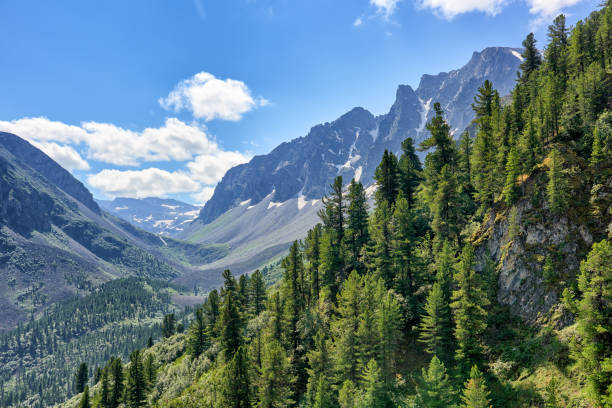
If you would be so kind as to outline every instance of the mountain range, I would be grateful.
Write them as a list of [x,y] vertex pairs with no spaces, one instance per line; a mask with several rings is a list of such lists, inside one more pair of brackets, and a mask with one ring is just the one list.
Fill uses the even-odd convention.
[[17,136],[6,133],[0,133],[0,273],[7,277],[0,282],[0,306],[7,311],[0,320],[0,328],[10,328],[31,315],[37,315],[59,300],[86,293],[98,284],[115,278],[132,275],[164,279],[207,290],[219,284],[221,270],[230,268],[237,274],[249,272],[279,258],[293,241],[301,238],[318,220],[317,213],[329,184],[338,175],[359,180],[371,187],[373,173],[385,148],[398,153],[402,141],[409,136],[418,144],[425,136],[425,124],[431,116],[432,103],[439,100],[456,135],[468,126],[473,116],[471,103],[479,86],[488,78],[503,96],[511,90],[521,58],[517,49],[498,47],[476,52],[464,67],[450,72],[423,76],[417,89],[402,84],[398,88],[395,101],[387,114],[376,116],[358,106],[332,122],[314,126],[307,135],[282,144],[268,154],[254,157],[250,162],[230,169],[216,188],[213,196],[196,217],[198,208],[175,200],[117,198],[112,201],[96,201],[81,182],[39,150]]

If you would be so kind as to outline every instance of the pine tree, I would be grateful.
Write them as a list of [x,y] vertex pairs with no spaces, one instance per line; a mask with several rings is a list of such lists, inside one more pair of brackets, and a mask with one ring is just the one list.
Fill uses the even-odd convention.
[[530,33],[522,43],[523,49],[522,58],[523,56],[523,61],[520,66],[523,73],[523,78],[527,77],[534,71],[538,69],[541,64],[541,57],[539,52],[536,46],[536,41],[533,33]]
[[363,185],[353,179],[349,187],[348,199],[349,203],[347,211],[347,228],[346,232],[347,238],[347,244],[349,252],[348,266],[351,270],[355,270],[362,274],[365,270],[365,267],[361,261],[361,254],[363,249],[367,244],[369,240],[368,219],[368,208],[367,199]]
[[304,252],[305,258],[308,263],[307,267],[310,284],[310,300],[309,305],[313,305],[318,302],[321,283],[319,273],[319,269],[321,258],[321,248],[322,228],[321,224],[318,224],[310,230],[309,229],[305,242],[305,247]]
[[455,407],[454,403],[455,393],[450,382],[445,366],[436,356],[433,356],[427,370],[423,369],[420,384],[417,390],[416,406],[420,408],[444,408]]
[[436,281],[430,291],[424,308],[425,312],[420,325],[420,330],[419,341],[425,344],[425,349],[429,354],[439,356],[444,361],[448,362],[450,358],[449,351],[452,344],[451,338],[452,334],[452,330],[448,303],[440,283]]
[[264,304],[266,297],[266,286],[263,277],[263,275],[258,268],[252,275],[250,281],[250,287],[251,310],[253,315],[256,316],[260,314],[264,309]]
[[461,408],[491,408],[488,390],[483,375],[475,364],[471,369],[469,380],[465,383],[465,387],[463,391]]
[[204,309],[211,327],[212,334],[216,336],[216,326],[220,313],[220,300],[219,293],[217,289],[213,289],[208,295],[204,304]]
[[358,357],[358,372],[363,372],[371,359],[379,358],[379,342],[380,336],[378,315],[379,311],[380,300],[384,295],[386,291],[383,280],[376,277],[373,273],[369,273],[362,278],[363,286],[359,314],[359,327],[357,331]]
[[384,279],[387,287],[392,287],[394,283],[393,256],[393,210],[387,201],[382,201],[375,209],[371,217],[370,228],[370,233],[373,242],[374,258],[374,264],[369,268],[375,270],[378,275]]
[[225,357],[229,362],[235,353],[242,344],[242,321],[232,290],[226,290],[224,302],[221,311],[219,322],[220,343],[225,353]]
[[250,301],[249,286],[249,278],[247,274],[241,274],[238,280],[237,296],[242,310],[247,309]]
[[490,303],[486,292],[483,288],[482,278],[474,271],[474,251],[472,246],[468,244],[463,249],[458,270],[455,276],[457,288],[453,293],[453,302],[451,306],[454,312],[455,324],[455,336],[458,347],[456,353],[456,359],[466,372],[473,364],[479,364],[482,358],[481,336],[487,325],[487,312],[485,308]]
[[281,266],[285,271],[282,285],[283,297],[286,303],[287,321],[289,325],[288,330],[288,334],[293,351],[297,349],[300,334],[298,330],[298,323],[305,304],[303,292],[304,283],[303,276],[304,269],[301,250],[300,252],[298,241],[294,241],[290,248],[288,256],[282,260]]
[[402,143],[402,155],[399,160],[398,164],[399,176],[399,191],[401,191],[408,202],[408,207],[412,209],[415,203],[417,189],[422,177],[422,166],[419,158],[416,153],[413,140],[411,138],[407,138]]
[[250,370],[248,354],[245,346],[241,346],[234,355],[231,361],[229,361],[225,368],[221,386],[221,391],[223,403],[220,405],[235,408],[250,408],[252,405],[252,389],[249,372]]
[[565,209],[568,203],[567,198],[567,181],[562,171],[563,163],[559,153],[555,148],[551,152],[549,157],[550,165],[549,164],[547,191],[549,206],[552,212],[559,213]]
[[146,402],[146,394],[147,386],[143,370],[142,357],[140,350],[136,350],[130,354],[130,364],[128,368],[125,402],[127,407],[134,408],[145,406]]
[[357,406],[361,408],[384,408],[388,406],[390,402],[386,392],[380,368],[374,359],[371,359],[368,363],[362,375],[363,377],[362,381],[364,385],[365,392],[362,398],[358,402]]
[[147,391],[151,391],[155,385],[157,380],[157,369],[154,356],[152,353],[148,353],[144,362],[143,367],[144,375],[147,386]]
[[315,408],[334,408],[334,406],[329,383],[327,379],[320,377],[316,393],[312,407]]
[[322,198],[324,208],[320,210],[318,214],[322,221],[325,229],[325,244],[322,249],[322,257],[321,265],[324,269],[325,284],[330,286],[333,295],[335,294],[338,284],[344,280],[345,269],[344,250],[345,220],[345,204],[343,192],[342,176],[337,176],[331,186],[332,190],[330,195]]
[[575,345],[574,355],[587,378],[586,392],[595,404],[605,406],[603,402],[612,403],[612,373],[610,369],[612,363],[612,245],[607,239],[594,244],[586,259],[581,264],[578,286],[583,295],[578,305],[577,330],[581,341]]
[[260,408],[282,408],[291,406],[295,403],[291,398],[293,394],[291,387],[295,380],[291,375],[291,367],[285,351],[279,342],[274,339],[270,339],[264,346],[262,357],[262,365],[259,378],[258,397],[259,402],[257,406]]
[[100,396],[100,404],[102,408],[110,408],[111,397],[110,392],[111,392],[109,383],[108,374],[108,368],[103,368],[101,377]]
[[208,326],[203,308],[198,307],[195,312],[195,317],[190,326],[188,336],[188,351],[192,358],[197,358],[206,349],[208,341],[207,336],[207,328]]
[[395,371],[395,363],[401,337],[402,317],[399,302],[396,297],[391,291],[387,291],[380,300],[380,304],[377,313],[377,324],[379,335],[379,343],[378,347],[379,351],[378,361],[380,361],[381,377],[386,383],[390,383],[394,377]]
[[84,362],[79,365],[79,366],[76,372],[75,377],[75,393],[81,393],[83,392],[88,381],[88,369],[87,364]]
[[278,291],[273,294],[272,315],[273,313],[272,323],[271,334],[273,338],[279,342],[283,342],[283,331],[284,327],[283,322],[283,310],[280,299],[280,295]]
[[378,206],[382,201],[386,201],[391,207],[394,203],[400,186],[399,177],[398,160],[394,153],[385,150],[381,161],[375,171],[374,179],[378,187],[375,195]]
[[332,320],[330,329],[332,334],[333,342],[333,347],[331,350],[331,356],[334,363],[337,379],[342,380],[350,379],[354,382],[357,382],[358,353],[359,349],[358,339],[357,335],[360,321],[361,284],[361,280],[357,272],[352,272],[344,283],[342,289],[338,294],[336,310],[336,315]]
[[392,222],[393,229],[392,232],[393,240],[392,244],[395,275],[394,289],[403,296],[406,305],[405,315],[408,327],[412,326],[416,319],[418,314],[417,310],[418,306],[417,291],[421,284],[418,274],[419,266],[416,251],[417,236],[413,211],[409,207],[408,200],[404,198],[404,194],[400,191],[397,199]]
[[431,210],[433,214],[432,229],[435,232],[437,241],[447,240],[454,241],[458,241],[462,221],[461,210],[459,206],[459,194],[456,177],[448,166],[444,166],[441,171],[441,179],[438,185]]
[[349,380],[347,380],[342,383],[341,389],[340,387],[338,398],[338,401],[340,408],[356,408],[358,399],[357,395],[357,391],[353,382]]
[[309,403],[314,404],[321,382],[328,384],[331,380],[331,372],[332,368],[327,347],[327,339],[324,331],[320,327],[314,338],[314,348],[308,352],[307,357],[310,368],[308,370],[309,378],[307,388],[306,398]]
[[83,391],[83,394],[80,400],[78,407],[81,408],[90,408],[91,406],[90,401],[89,390],[89,386],[85,386]]
[[167,338],[173,335],[176,331],[176,324],[175,317],[174,313],[170,313],[172,314],[165,315],[161,325],[162,335],[166,338]]
[[110,368],[113,378],[113,386],[110,399],[110,408],[117,408],[122,401],[123,397],[124,389],[124,379],[123,366],[121,360],[118,358],[113,358],[110,364]]
[[518,192],[517,179],[520,173],[520,166],[518,154],[515,148],[512,147],[509,154],[508,159],[506,163],[506,179],[503,191],[504,200],[507,205],[512,205],[517,198]]

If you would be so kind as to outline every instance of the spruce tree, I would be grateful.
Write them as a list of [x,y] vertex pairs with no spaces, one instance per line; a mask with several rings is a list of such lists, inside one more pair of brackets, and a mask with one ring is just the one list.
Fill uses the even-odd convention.
[[578,305],[577,330],[580,337],[574,348],[574,355],[587,379],[586,393],[595,404],[605,406],[604,404],[612,402],[612,372],[610,368],[612,362],[612,244],[606,239],[594,244],[586,259],[581,264],[578,285],[582,295]]
[[307,357],[310,368],[308,370],[308,381],[306,395],[306,400],[313,405],[319,393],[323,395],[328,391],[326,390],[319,392],[320,383],[329,384],[331,381],[332,368],[327,346],[327,340],[326,335],[322,328],[319,328],[314,338],[314,348],[308,352]]
[[349,379],[354,382],[358,381],[357,374],[359,345],[357,336],[360,320],[361,284],[361,280],[359,276],[356,272],[352,272],[344,283],[342,289],[338,295],[336,310],[336,315],[332,320],[330,328],[333,340],[333,347],[331,350],[331,356],[334,363],[337,378],[339,381]]
[[76,372],[75,377],[75,393],[81,393],[83,392],[88,381],[88,368],[86,363],[82,362],[79,366]]
[[204,311],[201,307],[198,307],[195,312],[194,320],[193,320],[189,329],[187,343],[188,341],[188,351],[192,358],[197,358],[206,349],[208,341],[207,336],[207,331],[208,323],[205,316]]
[[356,408],[359,400],[356,388],[353,382],[349,380],[345,380],[340,388],[338,397],[338,401],[340,408]]
[[518,154],[515,148],[513,146],[510,151],[506,165],[506,180],[504,185],[503,192],[504,200],[507,205],[512,205],[518,196],[518,192],[517,179],[520,173],[520,166]]
[[447,240],[458,243],[462,224],[462,218],[457,180],[457,177],[449,166],[444,166],[441,171],[440,178],[431,207],[433,218],[431,225],[432,229],[436,235],[436,240],[440,242]]
[[554,148],[549,155],[549,164],[547,191],[549,207],[553,213],[559,213],[565,209],[568,203],[567,194],[567,181],[565,176],[562,171],[563,162],[559,152]]
[[461,398],[462,401],[461,408],[491,408],[488,390],[483,375],[475,364],[471,369],[470,373],[470,377],[466,383]]
[[312,407],[315,408],[335,408],[333,401],[330,384],[326,378],[320,377],[319,382],[314,400]]
[[318,224],[310,230],[309,229],[305,242],[305,247],[304,252],[305,258],[308,264],[307,268],[309,277],[310,289],[309,305],[313,305],[318,302],[321,284],[321,280],[319,274],[319,268],[321,261],[321,248],[322,228],[321,224]]
[[394,153],[385,150],[381,161],[375,171],[374,180],[376,181],[377,189],[375,196],[377,204],[379,204],[383,201],[386,201],[391,207],[394,203],[400,186],[398,163],[398,160]]
[[151,391],[155,385],[157,381],[157,369],[154,355],[152,353],[148,353],[144,361],[143,366],[144,375],[147,386],[147,391]]
[[80,408],[91,408],[89,390],[89,386],[85,386],[82,392],[84,392],[83,393],[78,406]]
[[370,268],[374,270],[378,275],[384,279],[388,288],[394,285],[395,272],[393,268],[393,209],[387,201],[383,201],[376,206],[371,217],[370,228],[370,233],[373,243],[374,261]]
[[401,337],[402,319],[401,311],[399,302],[396,297],[390,290],[382,295],[377,312],[377,324],[379,336],[379,343],[378,347],[379,351],[378,359],[381,371],[381,379],[387,383],[391,383],[395,373],[395,363],[397,360],[397,354]]
[[457,289],[453,293],[453,302],[451,306],[454,312],[455,324],[455,336],[457,343],[456,358],[460,366],[466,371],[473,365],[481,363],[482,355],[481,336],[487,325],[487,312],[485,308],[490,303],[480,275],[474,269],[474,251],[472,246],[468,244],[463,248],[458,269],[455,278]]
[[337,287],[344,279],[345,269],[344,248],[345,222],[345,213],[346,211],[343,191],[342,176],[337,176],[331,186],[332,191],[322,199],[324,208],[319,211],[318,214],[323,223],[325,230],[325,247],[322,249],[322,266],[324,267],[325,283],[330,286],[333,295],[336,293]]
[[264,346],[262,354],[262,365],[259,377],[258,392],[258,408],[273,408],[288,407],[293,405],[292,394],[293,396],[292,385],[295,381],[291,373],[290,363],[285,351],[277,340],[271,338]]
[[353,179],[349,186],[347,216],[347,228],[346,232],[347,238],[347,245],[349,254],[348,267],[361,273],[365,272],[365,267],[361,261],[362,250],[367,244],[369,240],[368,219],[368,208],[367,199],[363,185]]
[[162,330],[162,334],[166,339],[176,333],[176,324],[175,317],[174,313],[172,313],[164,316],[162,323],[161,330]]
[[451,338],[452,334],[452,323],[449,319],[450,315],[449,310],[449,306],[445,297],[441,284],[437,281],[432,287],[427,298],[424,309],[425,313],[420,324],[420,330],[419,341],[424,343],[426,352],[432,355],[438,355],[443,361],[450,362],[450,355],[449,351],[452,344]]
[[538,69],[542,62],[540,54],[536,46],[536,42],[534,34],[530,33],[522,43],[523,49],[522,58],[523,56],[523,61],[520,66],[523,73],[523,77],[527,77],[534,71]]
[[408,207],[413,208],[416,198],[416,194],[418,186],[422,178],[422,166],[419,158],[416,153],[414,143],[411,138],[407,138],[402,143],[402,154],[398,162],[399,178],[399,191],[401,191],[408,202]]
[[124,379],[123,366],[120,358],[113,358],[110,364],[110,368],[113,378],[113,386],[110,398],[110,408],[117,408],[123,399],[124,389]]
[[423,408],[445,408],[454,407],[455,392],[454,392],[444,365],[436,356],[432,356],[428,369],[423,368],[420,383],[417,389],[416,407]]
[[252,387],[250,379],[250,365],[247,351],[245,345],[240,347],[225,367],[221,387],[221,391],[223,403],[220,405],[235,408],[250,408],[252,405]]
[[212,330],[212,334],[216,336],[216,326],[220,313],[221,303],[218,290],[214,288],[208,295],[204,304],[204,309],[205,311]]
[[266,286],[263,277],[263,275],[258,268],[252,275],[250,281],[250,288],[251,310],[252,314],[255,316],[259,315],[264,309],[264,304],[266,297]]
[[235,353],[242,344],[242,321],[237,303],[234,299],[234,293],[230,290],[226,290],[225,296],[218,325],[219,325],[219,338],[222,348],[225,353],[225,357],[229,362]]
[[110,408],[111,404],[111,392],[110,388],[109,381],[108,367],[102,370],[101,380],[100,393],[100,404],[102,408]]
[[304,269],[302,257],[298,242],[294,241],[289,250],[289,255],[283,259],[281,265],[284,270],[284,277],[282,283],[283,298],[285,299],[286,305],[288,328],[289,332],[288,334],[293,351],[297,349],[300,334],[298,330],[298,323],[305,304],[303,292],[304,283],[303,276]]
[[363,397],[358,401],[357,407],[364,408],[384,408],[390,406],[390,402],[386,391],[381,370],[375,360],[371,359],[368,363],[362,375],[362,383],[363,381],[365,391]]
[[127,407],[134,408],[142,407],[146,405],[146,394],[147,386],[144,374],[142,359],[142,356],[140,350],[136,350],[130,354],[130,364],[128,368],[125,401]]

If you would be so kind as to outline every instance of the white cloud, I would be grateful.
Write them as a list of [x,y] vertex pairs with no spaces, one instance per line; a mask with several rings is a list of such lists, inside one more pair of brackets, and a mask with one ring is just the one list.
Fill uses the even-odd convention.
[[395,12],[397,5],[401,0],[370,0],[370,4],[376,7],[378,12],[384,14],[387,18]]
[[142,198],[156,196],[164,196],[171,194],[186,192],[194,192],[200,190],[201,186],[191,178],[188,174],[181,172],[170,172],[157,168],[149,168],[142,170],[134,170],[122,171],[114,169],[105,169],[96,174],[88,175],[88,183],[95,188],[112,197],[125,197]]
[[8,122],[0,120],[0,130],[11,132],[33,143],[53,142],[76,145],[84,144],[88,158],[106,163],[124,166],[137,166],[140,162],[163,161],[187,161],[199,154],[214,155],[223,151],[219,147],[215,141],[209,138],[204,127],[197,124],[187,124],[175,118],[167,118],[163,126],[156,128],[147,128],[140,132],[125,129],[109,123],[85,122],[78,126],[69,125],[42,117],[36,118],[25,118]]
[[507,2],[506,0],[417,0],[417,5],[422,8],[430,8],[444,17],[444,18],[451,19],[460,14],[476,11],[483,12],[492,15],[498,14]]
[[202,189],[199,193],[192,194],[192,196],[196,202],[200,205],[204,205],[213,195],[214,191],[214,187],[207,186]]
[[205,184],[213,184],[219,181],[229,169],[239,164],[247,162],[250,158],[241,153],[233,151],[223,151],[213,155],[213,154],[200,155],[196,157],[194,161],[187,163],[187,166],[193,179],[201,182]]
[[[506,4],[513,0],[416,0],[417,6],[421,8],[428,8],[439,14],[447,19],[451,19],[460,14],[476,11],[483,12],[490,15],[498,15]],[[525,0],[525,2],[530,8],[530,13],[539,16],[540,19],[557,15],[563,8],[575,5],[583,0]],[[371,0],[371,4],[376,1],[383,2],[393,2],[393,0]]]
[[563,8],[572,6],[577,4],[583,0],[528,0],[528,4],[531,6],[530,13],[548,17],[555,16],[560,12]]
[[32,144],[42,151],[67,170],[69,171],[76,170],[89,170],[90,168],[89,164],[85,161],[75,149],[67,145],[58,145],[57,143],[41,142],[32,142]]
[[357,27],[362,25],[363,22],[361,17],[359,17],[354,21],[353,26]]
[[264,98],[253,98],[249,89],[244,82],[231,79],[222,80],[207,72],[201,72],[190,78],[182,81],[164,98],[160,98],[158,102],[164,109],[178,111],[185,109],[191,111],[196,118],[203,118],[207,121],[218,119],[234,121],[240,120],[243,114],[259,106],[265,106],[270,103]]

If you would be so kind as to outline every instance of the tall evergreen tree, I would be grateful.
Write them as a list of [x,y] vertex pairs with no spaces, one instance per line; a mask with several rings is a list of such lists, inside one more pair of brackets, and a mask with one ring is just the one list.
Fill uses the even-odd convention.
[[376,198],[377,204],[379,204],[383,201],[385,201],[392,205],[394,204],[400,186],[398,162],[397,158],[394,153],[387,150],[385,150],[381,161],[375,171],[374,179],[377,185]]
[[306,260],[308,263],[308,269],[310,282],[311,304],[315,304],[318,302],[321,284],[319,273],[319,268],[321,260],[321,247],[322,229],[321,224],[318,224],[310,230],[309,229],[305,242],[305,248],[304,252]]
[[441,284],[437,281],[432,287],[427,298],[424,310],[425,312],[420,325],[420,332],[419,341],[425,344],[425,349],[429,354],[439,356],[443,361],[450,362],[450,356],[449,350],[452,343],[451,339],[452,333],[452,323],[449,319],[450,315],[449,310],[449,306],[445,297]]
[[491,408],[488,390],[483,376],[477,366],[472,366],[470,373],[470,377],[466,383],[461,398],[462,401],[461,408]]
[[481,363],[482,356],[481,336],[487,325],[487,312],[485,308],[490,303],[486,292],[483,288],[482,278],[474,269],[474,251],[472,246],[468,244],[463,249],[455,278],[457,289],[453,293],[453,302],[451,306],[454,312],[455,324],[455,336],[458,347],[456,353],[456,359],[466,372],[473,365]]
[[300,335],[298,328],[298,323],[305,304],[303,293],[303,273],[304,269],[302,257],[298,242],[294,241],[290,248],[288,257],[284,258],[281,264],[285,272],[282,286],[283,294],[286,304],[287,318],[289,334],[292,349],[296,350],[298,346]]
[[238,349],[242,344],[242,320],[234,296],[233,291],[227,289],[225,296],[218,325],[219,325],[220,341],[223,350],[224,350],[227,361],[231,360]]
[[309,375],[306,395],[306,399],[310,404],[314,404],[319,394],[322,398],[327,393],[327,389],[320,391],[318,390],[322,383],[326,386],[331,383],[332,368],[327,347],[327,339],[324,331],[320,328],[317,332],[314,338],[314,348],[308,352],[307,357],[310,368],[308,370]]
[[144,374],[142,359],[142,356],[140,350],[136,350],[130,354],[130,364],[128,368],[125,401],[127,407],[132,408],[143,407],[146,403],[146,394],[147,386]]
[[563,162],[559,152],[555,149],[553,149],[550,154],[549,159],[549,164],[547,191],[549,206],[552,212],[559,213],[565,209],[568,203],[567,194],[567,181],[562,171]]
[[422,178],[422,165],[418,156],[416,153],[414,143],[411,138],[407,138],[402,143],[402,154],[398,162],[399,178],[399,189],[403,194],[408,203],[409,208],[413,208],[416,198],[416,194],[418,186]]
[[362,274],[365,270],[365,267],[361,261],[361,257],[362,251],[369,241],[368,218],[368,208],[367,199],[363,185],[353,179],[349,186],[347,216],[347,231],[346,229],[348,253],[349,253],[348,266],[351,270],[355,270]]
[[162,334],[166,339],[176,333],[176,322],[174,313],[171,313],[164,316],[161,327],[162,333]]
[[435,355],[430,362],[428,369],[423,368],[421,380],[417,390],[416,407],[421,408],[445,408],[454,407],[455,393],[450,382],[445,366]]
[[581,340],[574,345],[574,355],[587,378],[586,393],[596,405],[605,406],[612,404],[612,373],[610,369],[612,363],[612,245],[607,239],[594,244],[586,259],[581,264],[578,286],[582,294],[578,307],[577,330]]
[[506,165],[506,179],[503,190],[504,200],[507,205],[512,205],[516,199],[518,194],[518,190],[517,179],[520,173],[520,166],[518,154],[515,148],[513,146],[510,151]]
[[523,61],[520,66],[523,73],[523,77],[527,77],[534,71],[538,69],[542,62],[540,54],[536,46],[536,42],[534,34],[530,33],[522,43],[523,49],[522,58],[523,56]]
[[86,363],[82,362],[79,366],[76,372],[75,377],[75,393],[81,393],[83,392],[88,381],[88,368]]
[[292,406],[294,402],[291,397],[293,396],[292,385],[295,380],[291,373],[290,363],[285,351],[279,342],[273,338],[264,345],[262,356],[262,368],[259,376],[258,393],[258,408],[282,408]]
[[157,369],[154,355],[151,353],[149,353],[144,360],[143,366],[143,370],[145,379],[147,386],[147,391],[151,391],[155,385],[157,381]]
[[245,345],[240,347],[225,367],[221,388],[222,399],[224,403],[221,405],[233,408],[250,408],[252,405],[252,387],[250,379],[250,371],[248,355]]
[[207,331],[208,323],[205,316],[204,311],[201,307],[198,307],[195,312],[195,316],[189,329],[188,338],[188,350],[192,358],[196,358],[206,349],[208,341],[207,336]]
[[91,408],[89,391],[89,386],[85,386],[83,392],[83,393],[78,406],[80,408]]
[[110,408],[117,408],[123,400],[124,388],[124,379],[123,366],[120,358],[112,358],[110,365],[110,370],[112,374],[113,378],[113,386],[110,398]]
[[376,360],[372,359],[368,363],[362,375],[365,393],[359,401],[357,405],[360,408],[387,408],[385,407],[393,406],[390,401],[386,391],[382,373],[381,370],[376,362]]
[[387,291],[380,300],[380,304],[377,313],[377,324],[379,335],[379,343],[378,347],[379,351],[378,361],[380,362],[381,378],[387,383],[391,383],[395,373],[395,364],[401,336],[402,320],[400,305],[396,297],[391,291]]
[[327,283],[334,294],[338,284],[344,280],[345,269],[344,248],[345,222],[345,214],[346,210],[343,190],[342,177],[338,175],[331,186],[332,190],[329,195],[322,198],[324,208],[320,210],[318,214],[322,221],[325,228],[325,234],[328,239],[325,256],[322,260],[322,265],[325,269],[324,274],[327,278]]
[[258,268],[252,275],[250,281],[250,288],[251,310],[252,314],[256,316],[264,310],[264,304],[266,297],[266,286],[263,277],[263,275]]
[[111,389],[110,391],[108,368],[103,368],[101,377],[100,394],[100,404],[102,408],[110,408],[111,396]]

